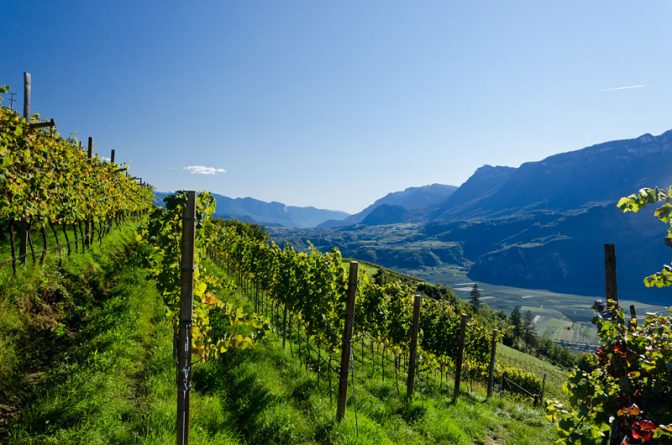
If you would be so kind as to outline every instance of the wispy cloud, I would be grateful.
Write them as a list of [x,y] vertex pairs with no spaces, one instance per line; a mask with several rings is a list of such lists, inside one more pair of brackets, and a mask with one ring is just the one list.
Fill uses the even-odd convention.
[[602,89],[601,91],[605,92],[616,91],[624,90],[635,89],[643,88],[647,86],[646,84],[637,84],[633,85],[630,85],[611,88]]
[[192,174],[210,175],[214,175],[218,173],[225,173],[226,171],[225,169],[213,167],[196,165],[191,166],[186,166],[182,169],[188,171]]

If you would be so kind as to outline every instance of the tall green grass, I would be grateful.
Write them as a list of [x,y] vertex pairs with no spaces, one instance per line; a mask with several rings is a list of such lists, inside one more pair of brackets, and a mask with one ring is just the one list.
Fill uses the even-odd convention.
[[[172,357],[172,327],[163,315],[162,303],[154,285],[147,280],[138,245],[134,243],[135,233],[129,229],[112,237],[101,249],[69,257],[62,265],[48,264],[41,268],[22,270],[12,287],[16,292],[30,290],[32,298],[42,301],[48,289],[61,288],[61,298],[53,303],[66,306],[70,312],[58,316],[53,332],[44,326],[33,343],[52,345],[55,349],[33,380],[23,382],[25,395],[17,396],[19,412],[15,423],[5,435],[9,443],[69,443],[77,444],[142,443],[165,444],[175,441],[175,367]],[[234,444],[238,441],[219,399],[211,395],[194,392],[192,399],[192,444]],[[29,329],[15,292],[8,292],[14,297],[4,299],[5,308],[13,307],[14,324]],[[24,355],[25,340],[18,337],[13,352]],[[64,304],[71,299],[73,304]]]

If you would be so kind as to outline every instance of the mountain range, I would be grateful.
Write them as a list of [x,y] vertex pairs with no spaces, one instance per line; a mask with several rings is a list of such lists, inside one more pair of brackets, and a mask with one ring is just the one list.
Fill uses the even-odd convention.
[[[432,184],[427,186],[415,187],[410,187],[402,191],[394,192],[390,193],[376,201],[358,213],[339,220],[329,220],[319,225],[319,227],[330,228],[341,227],[361,223],[367,224],[364,219],[381,206],[389,212],[394,213],[380,221],[389,223],[398,222],[402,220],[409,219],[415,214],[421,216],[424,210],[439,204],[448,199],[458,188],[452,185]],[[379,221],[375,216],[372,220]],[[404,210],[403,212],[398,209]]]
[[[288,206],[279,202],[266,202],[249,197],[241,198],[232,198],[217,194],[213,194],[216,201],[215,216],[227,219],[237,219],[242,221],[256,223],[269,226],[280,226],[300,228],[314,227],[329,220],[343,219],[351,215],[345,212],[307,207]],[[155,192],[155,201],[158,205],[162,205],[162,199],[169,193]]]
[[672,182],[672,130],[657,136],[648,134],[632,139],[612,141],[526,163],[517,168],[487,165],[480,168],[463,184],[457,187],[434,184],[389,194],[357,214],[335,221],[327,221],[318,228],[299,230],[277,228],[271,231],[277,240],[291,242],[301,249],[309,241],[321,249],[340,248],[345,255],[400,269],[415,269],[454,265],[467,269],[471,279],[492,283],[596,295],[602,295],[604,286],[603,243],[615,243],[617,247],[619,286],[621,293],[660,304],[672,304],[669,290],[643,288],[642,277],[660,269],[662,263],[669,261],[669,251],[661,241],[666,227],[652,217],[652,210],[638,214],[622,214],[615,205],[619,198],[647,186],[669,186]]

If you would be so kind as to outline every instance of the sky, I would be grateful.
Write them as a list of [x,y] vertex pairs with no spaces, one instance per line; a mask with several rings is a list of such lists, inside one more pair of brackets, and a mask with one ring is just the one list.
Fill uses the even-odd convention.
[[670,104],[672,100],[672,1],[590,1],[378,1],[175,1],[5,0],[0,3],[0,81],[17,93],[14,109],[22,109],[23,71],[32,73],[32,110],[56,121],[62,135],[93,136],[98,154],[106,157],[114,147],[119,162],[128,162],[132,174],[143,178],[161,191],[204,189],[225,195],[356,212],[390,192],[433,183],[460,185],[482,164],[513,166],[609,140],[661,133],[671,128]]

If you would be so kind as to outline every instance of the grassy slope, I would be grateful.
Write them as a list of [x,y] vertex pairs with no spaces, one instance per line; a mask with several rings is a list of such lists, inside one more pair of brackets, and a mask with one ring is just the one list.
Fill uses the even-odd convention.
[[[175,431],[175,374],[172,353],[172,328],[162,315],[161,300],[151,282],[147,282],[130,229],[108,238],[101,252],[74,256],[61,267],[54,265],[27,270],[16,282],[3,281],[3,310],[7,310],[0,329],[21,328],[26,321],[26,314],[16,310],[19,294],[34,293],[44,300],[50,289],[62,285],[76,304],[70,308],[79,316],[63,316],[50,332],[42,332],[44,342],[55,347],[47,363],[29,375],[19,404],[21,416],[10,431],[9,443],[173,443]],[[460,400],[453,405],[450,392],[444,388],[438,397],[428,397],[430,390],[426,383],[419,383],[415,400],[407,405],[398,394],[389,370],[385,383],[367,360],[355,364],[355,391],[350,390],[347,416],[341,424],[334,422],[335,400],[331,403],[324,375],[318,387],[315,374],[296,357],[296,346],[283,350],[277,335],[271,334],[254,350],[227,353],[223,358],[195,366],[191,407],[191,442],[195,444],[278,443],[391,443],[445,443],[454,444],[489,443],[536,444],[553,442],[553,428],[544,421],[542,413],[526,404],[507,399],[485,401],[481,392],[469,392],[466,384]],[[13,373],[23,365],[24,340],[18,339],[2,358],[15,354]],[[238,293],[221,294],[225,298],[243,303]],[[334,394],[338,379],[333,375]]]
[[[55,286],[58,279],[66,285],[66,291],[86,294],[78,303],[77,310],[85,312],[84,319],[76,323],[66,318],[61,320],[67,332],[47,366],[36,373],[40,376],[27,383],[18,422],[9,430],[9,443],[78,443],[97,444],[120,443],[170,443],[174,441],[175,420],[175,370],[172,355],[172,327],[163,317],[160,299],[154,286],[145,280],[145,273],[139,263],[139,255],[132,241],[134,234],[130,229],[116,234],[106,241],[102,251],[73,256],[61,268],[55,265],[25,271],[11,288],[5,287],[5,308],[16,297],[13,291],[30,289],[39,299],[44,294],[43,287]],[[192,399],[192,443],[212,443],[230,444],[238,442],[218,397],[195,393]],[[62,278],[71,275],[85,277],[78,283],[70,283]],[[16,325],[20,327],[22,314],[14,311]],[[14,352],[24,354],[17,343]],[[42,341],[50,342],[45,332]]]
[[550,397],[562,399],[566,399],[566,395],[562,391],[562,386],[567,379],[568,372],[548,362],[515,349],[499,343],[497,350],[497,362],[509,366],[515,367],[526,370],[538,376],[546,375],[546,380],[545,393],[547,398]]
[[[529,444],[552,443],[554,436],[552,427],[545,421],[541,412],[524,403],[496,398],[485,401],[482,393],[465,391],[457,403],[453,405],[451,394],[444,386],[442,391],[423,380],[418,385],[417,396],[409,405],[398,395],[390,367],[387,372],[387,379],[382,382],[378,361],[374,370],[369,360],[355,362],[355,390],[349,392],[348,412],[345,421],[340,424],[334,422],[337,375],[332,376],[334,400],[330,401],[328,384],[323,373],[319,387],[314,370],[307,371],[298,357],[295,343],[283,350],[278,336],[270,333],[255,350],[230,353],[221,359],[221,365],[210,363],[198,371],[194,386],[206,385],[210,391],[221,395],[225,409],[230,411],[241,434],[250,443],[358,443],[395,444],[445,443],[450,444],[493,443]],[[245,304],[239,295],[228,294],[227,299]],[[399,377],[402,395],[404,395],[404,375]],[[438,393],[438,397],[428,397],[429,392]],[[353,413],[357,405],[357,419]]]

